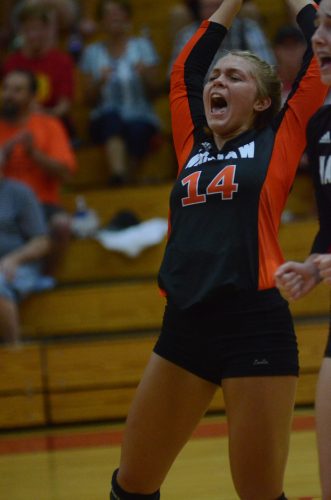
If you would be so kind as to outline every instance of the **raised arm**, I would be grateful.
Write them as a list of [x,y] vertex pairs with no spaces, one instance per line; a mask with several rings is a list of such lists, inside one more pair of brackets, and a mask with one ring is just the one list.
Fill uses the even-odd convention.
[[242,0],[223,0],[213,15],[202,23],[195,35],[191,38],[182,50],[172,67],[170,96],[173,134],[175,149],[180,169],[182,168],[193,147],[194,139],[202,140],[206,133],[206,122],[202,98],[204,79],[215,55],[242,4]]
[[[291,10],[293,11],[294,15],[297,15],[303,8],[309,4],[310,4],[314,3],[313,1],[309,0],[286,0]],[[315,2],[315,3],[319,3],[320,2]]]
[[[232,24],[234,19],[239,11],[242,5],[242,0],[223,0],[220,6],[215,12],[209,19],[211,21],[220,24],[224,25],[228,30]],[[302,1],[304,0],[299,0]]]
[[315,30],[315,22],[318,2],[313,2],[305,0],[287,0],[288,4],[296,8],[298,24],[307,42],[307,49],[304,56],[301,68],[293,84],[286,102],[281,111],[274,121],[275,129],[277,129],[276,145],[274,149],[277,153],[277,164],[282,165],[283,179],[287,184],[289,190],[293,182],[300,159],[306,146],[306,128],[310,119],[314,114],[322,105],[328,92],[328,87],[321,82],[319,69],[317,61],[313,54],[311,44],[311,39]]

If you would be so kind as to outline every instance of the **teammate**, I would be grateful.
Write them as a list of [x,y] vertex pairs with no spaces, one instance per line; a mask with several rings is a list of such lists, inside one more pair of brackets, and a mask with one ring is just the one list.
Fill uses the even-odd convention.
[[[282,265],[276,273],[276,283],[291,300],[300,298],[322,281],[331,286],[331,173],[330,169],[331,155],[331,106],[327,105],[321,108],[310,121],[307,130],[307,134],[309,162],[312,168],[320,226],[312,247],[311,254],[304,263],[294,262],[288,262]],[[323,500],[331,500],[331,356],[331,321],[330,324],[330,333],[318,380],[316,398],[316,416],[317,438],[322,494]],[[313,48],[319,63],[321,74],[321,81],[331,87],[331,0],[322,0],[317,18],[317,29],[313,37]]]
[[[171,195],[169,239],[159,274],[159,283],[167,298],[162,330],[129,412],[119,468],[113,475],[111,499],[160,499],[160,487],[177,455],[208,408],[218,386],[222,385],[229,427],[229,451],[232,476],[239,498],[247,500],[284,499],[283,484],[298,371],[297,344],[287,303],[275,286],[274,273],[283,260],[277,239],[280,217],[305,145],[305,131],[308,120],[323,102],[327,89],[320,81],[316,62],[308,49],[300,72],[284,108],[280,112],[281,86],[273,68],[248,52],[230,53],[218,60],[208,72],[215,53],[242,4],[242,0],[224,0],[212,17],[202,25],[180,54],[173,67],[170,96],[174,141],[179,167],[178,177]],[[306,0],[287,0],[298,14],[298,21],[309,44],[314,29],[315,7]]]

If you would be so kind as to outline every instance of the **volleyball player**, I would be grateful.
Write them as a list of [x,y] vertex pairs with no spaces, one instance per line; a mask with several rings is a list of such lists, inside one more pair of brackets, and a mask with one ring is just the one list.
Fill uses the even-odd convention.
[[[246,500],[284,499],[283,480],[287,457],[298,370],[297,344],[287,303],[275,286],[274,273],[283,260],[277,239],[280,218],[305,145],[305,131],[308,120],[323,102],[327,90],[320,81],[316,62],[312,58],[310,46],[284,108],[280,111],[281,85],[273,68],[250,53],[242,52],[229,53],[217,60],[208,72],[215,53],[242,4],[242,0],[224,0],[212,17],[203,23],[178,57],[172,70],[170,96],[174,142],[179,167],[178,176],[171,194],[169,237],[159,275],[159,284],[167,299],[161,333],[138,389],[128,416],[119,469],[113,473],[111,499],[160,499],[160,487],[177,455],[208,408],[218,386],[222,385],[229,427],[229,454],[233,481],[239,497]],[[315,7],[305,0],[287,0],[298,14],[297,20],[309,44],[314,30]],[[209,477],[202,478],[208,491]]]
[[[331,105],[326,105],[321,108],[310,121],[307,130],[307,135],[309,162],[312,168],[319,219],[319,230],[315,238],[310,255],[304,263],[294,262],[288,262],[282,265],[276,273],[276,283],[290,299],[299,299],[322,281],[331,286],[331,124]],[[316,396],[316,418],[317,438],[320,473],[323,500],[331,500],[331,321],[328,341],[318,380]],[[321,79],[326,85],[331,86],[331,0],[322,0],[316,22],[317,28],[313,38],[313,48],[320,67]]]

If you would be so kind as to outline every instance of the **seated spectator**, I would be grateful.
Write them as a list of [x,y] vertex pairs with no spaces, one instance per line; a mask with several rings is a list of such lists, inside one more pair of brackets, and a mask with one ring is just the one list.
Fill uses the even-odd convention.
[[130,36],[131,6],[127,0],[101,0],[99,7],[99,16],[105,36],[105,40],[88,45],[81,58],[81,69],[85,77],[86,98],[93,108],[91,115],[91,136],[95,143],[105,146],[106,156],[110,172],[110,183],[114,185],[122,184],[128,181],[135,172],[141,161],[149,153],[151,142],[159,129],[159,120],[152,106],[151,93],[160,87],[158,72],[158,56],[149,38]]
[[285,101],[298,72],[301,66],[302,58],[307,46],[304,38],[300,29],[293,25],[287,25],[280,28],[276,33],[274,40],[274,51],[276,58],[276,62],[278,74],[282,82],[282,100]]
[[[232,26],[222,44],[221,52],[233,50],[248,50],[254,53],[272,65],[275,60],[271,47],[260,26],[256,21],[251,18],[238,16],[235,20]],[[172,65],[184,46],[193,35],[202,21],[209,18],[220,4],[220,0],[189,0],[188,5],[191,10],[195,20],[191,23],[181,29],[177,34],[174,41],[173,50],[170,62],[169,75]],[[220,54],[216,54],[216,59]]]
[[62,120],[70,136],[74,136],[72,121],[70,117],[70,111],[74,93],[74,69],[73,62],[70,56],[56,47],[57,41],[57,33],[55,13],[46,5],[24,3],[18,12],[19,31],[22,37],[22,46],[4,60],[4,73],[6,74],[16,69],[26,69],[35,73],[38,80],[38,87],[37,102],[42,110]]
[[49,252],[50,246],[46,225],[40,205],[30,188],[19,182],[4,178],[0,165],[0,335],[6,344],[18,345],[20,341],[20,326],[18,310],[18,301],[35,291],[51,286],[51,283],[46,283],[42,275],[42,258]]
[[0,26],[0,60],[1,66],[7,54],[14,34],[13,32],[13,28],[11,16],[12,12],[15,2],[15,0],[1,0],[0,5],[0,17],[1,21]]
[[53,254],[54,258],[70,237],[70,219],[60,205],[60,189],[63,182],[68,181],[75,168],[75,158],[64,129],[60,121],[46,114],[35,112],[35,101],[37,90],[37,81],[32,73],[24,70],[16,70],[7,74],[3,80],[2,89],[0,115],[0,144],[1,162],[3,166],[4,175],[27,184],[34,192],[42,206],[53,236]]
[[243,17],[252,19],[258,23],[259,24],[263,24],[263,16],[258,6],[255,2],[254,0],[243,0],[243,4],[240,12],[240,16]]
[[12,8],[14,21],[22,8],[34,6],[38,5],[45,6],[56,14],[58,28],[65,31],[69,30],[77,21],[79,14],[80,7],[79,6],[79,1],[75,0],[23,0],[15,1],[12,2]]
[[194,4],[192,7],[190,0],[187,0],[176,4],[169,9],[169,29],[170,39],[172,43],[180,30],[194,21],[197,16],[194,11]]
[[96,22],[85,14],[87,4],[79,1],[81,0],[22,0],[18,2],[14,0],[5,0],[14,4],[12,18],[15,26],[17,23],[17,18],[22,7],[29,6],[42,5],[54,13],[60,37],[60,42],[62,46],[67,48],[74,60],[78,60],[85,42],[95,35],[97,27]]

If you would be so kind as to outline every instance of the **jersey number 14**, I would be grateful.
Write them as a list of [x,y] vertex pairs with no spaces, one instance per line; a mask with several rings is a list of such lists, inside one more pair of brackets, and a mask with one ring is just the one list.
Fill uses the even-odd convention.
[[208,185],[206,190],[206,194],[199,194],[199,182],[202,171],[197,171],[183,178],[181,182],[183,186],[187,185],[188,196],[182,199],[182,205],[183,207],[196,204],[205,203],[208,195],[221,195],[222,200],[233,200],[233,194],[238,191],[238,183],[234,182],[236,167],[235,165],[228,165],[219,172]]

